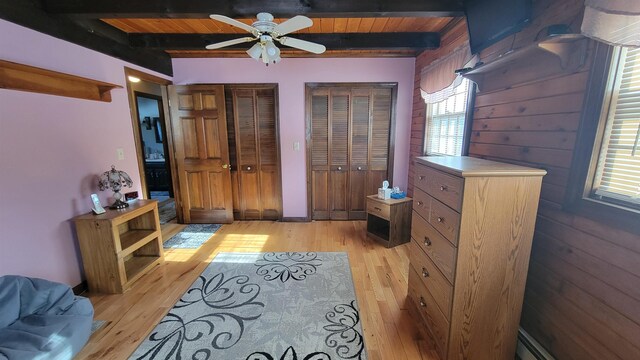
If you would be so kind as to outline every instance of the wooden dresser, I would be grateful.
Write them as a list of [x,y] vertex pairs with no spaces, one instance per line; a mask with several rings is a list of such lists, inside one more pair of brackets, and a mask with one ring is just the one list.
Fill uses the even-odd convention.
[[542,179],[547,171],[467,157],[432,156],[416,158],[416,167],[412,222],[408,295],[415,304],[434,339],[438,353],[442,359],[514,359],[515,355],[518,329]]

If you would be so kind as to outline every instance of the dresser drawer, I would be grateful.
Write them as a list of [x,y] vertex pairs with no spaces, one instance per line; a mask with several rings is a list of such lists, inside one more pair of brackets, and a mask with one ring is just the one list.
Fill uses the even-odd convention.
[[390,220],[390,211],[391,213],[390,205],[371,199],[367,199],[367,213],[374,215],[387,220]]
[[424,192],[415,188],[414,195],[413,210],[425,219],[429,218],[431,198]]
[[462,195],[464,184],[464,179],[450,175],[441,171],[428,167],[419,164],[416,171],[418,175],[418,179],[423,176],[423,180],[420,181],[423,190],[433,197],[455,210],[460,212],[462,200]]
[[432,198],[430,208],[430,214],[428,220],[431,225],[441,234],[448,239],[451,243],[457,247],[460,221],[460,214],[450,208],[437,200]]
[[453,284],[455,269],[457,250],[454,246],[434,229],[428,222],[415,212],[412,213],[412,222],[411,233],[412,237],[417,244],[430,258],[436,265],[451,284]]
[[441,359],[446,359],[446,355],[449,336],[449,322],[439,310],[432,296],[422,283],[419,276],[414,269],[410,267],[409,271],[408,292],[408,296],[416,306],[428,329],[430,331],[435,343],[437,351]]
[[410,257],[411,265],[418,274],[422,282],[433,297],[438,307],[448,320],[450,318],[450,313],[453,290],[452,286],[440,272],[436,266],[420,248],[415,241],[412,241],[410,247]]

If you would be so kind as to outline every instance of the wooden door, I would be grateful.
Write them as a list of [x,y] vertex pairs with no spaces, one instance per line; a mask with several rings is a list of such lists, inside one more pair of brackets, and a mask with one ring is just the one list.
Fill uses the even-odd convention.
[[236,156],[236,168],[232,173],[238,178],[231,181],[237,181],[234,207],[239,219],[247,220],[280,219],[282,210],[280,171],[279,162],[279,145],[277,139],[277,131],[275,87],[260,87],[250,86],[234,88],[227,92],[231,96],[233,109],[230,113],[233,121],[229,121],[229,125],[235,129],[233,143],[235,148],[233,151]]
[[349,174],[349,219],[366,219],[366,196],[373,193],[367,192],[367,178],[369,158],[370,107],[371,103],[370,99],[371,89],[354,89],[352,98],[350,130]]
[[330,213],[330,218],[337,220],[345,220],[349,218],[349,138],[350,92],[348,89],[337,89],[331,91],[330,102],[330,134],[329,138],[330,160],[330,175],[329,179],[330,187],[329,195]]
[[328,219],[366,219],[366,196],[377,193],[378,188],[389,175],[390,138],[391,134],[393,93],[391,87],[371,86],[320,87],[308,89],[308,140],[309,162],[310,209],[312,218],[317,220]]
[[171,110],[171,125],[174,142],[176,166],[180,187],[180,197],[178,201],[185,223],[229,223],[233,221],[231,183],[230,179],[225,106],[223,86],[210,85],[192,85],[188,86],[169,86],[169,95]]
[[387,179],[391,185],[393,180],[389,178],[390,152],[390,136],[392,109],[392,90],[388,88],[377,88],[372,90],[372,95],[370,131],[370,139],[369,158],[368,162],[369,166],[367,177],[367,191],[369,195],[376,194],[383,181]]
[[330,218],[329,193],[329,89],[319,89],[312,92],[310,100],[310,130],[309,137],[310,159],[311,205],[312,218],[318,220],[325,220]]

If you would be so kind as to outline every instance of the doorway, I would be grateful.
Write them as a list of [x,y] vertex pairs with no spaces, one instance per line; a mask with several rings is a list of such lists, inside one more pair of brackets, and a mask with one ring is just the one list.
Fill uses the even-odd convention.
[[167,85],[172,83],[170,81],[124,67],[127,78],[127,89],[129,97],[136,150],[140,175],[142,198],[158,200],[158,208],[161,225],[179,220],[179,215],[176,209],[174,178],[170,148],[170,133],[166,126],[167,100]]

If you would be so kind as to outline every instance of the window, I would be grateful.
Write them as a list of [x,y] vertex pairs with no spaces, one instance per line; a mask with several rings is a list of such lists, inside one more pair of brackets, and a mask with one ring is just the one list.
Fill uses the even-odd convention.
[[601,119],[604,123],[604,129],[595,172],[590,194],[594,199],[636,207],[640,207],[640,49],[625,49],[618,51],[618,56],[613,58]]
[[620,228],[633,233],[640,234],[640,49],[626,48],[616,48],[598,43],[591,71],[581,128],[574,152],[574,158],[565,209]]
[[469,90],[469,80],[464,79],[461,84],[456,87],[453,95],[439,102],[427,105],[427,116],[425,128],[425,155],[453,155],[458,156],[462,154],[463,150],[467,101]]

